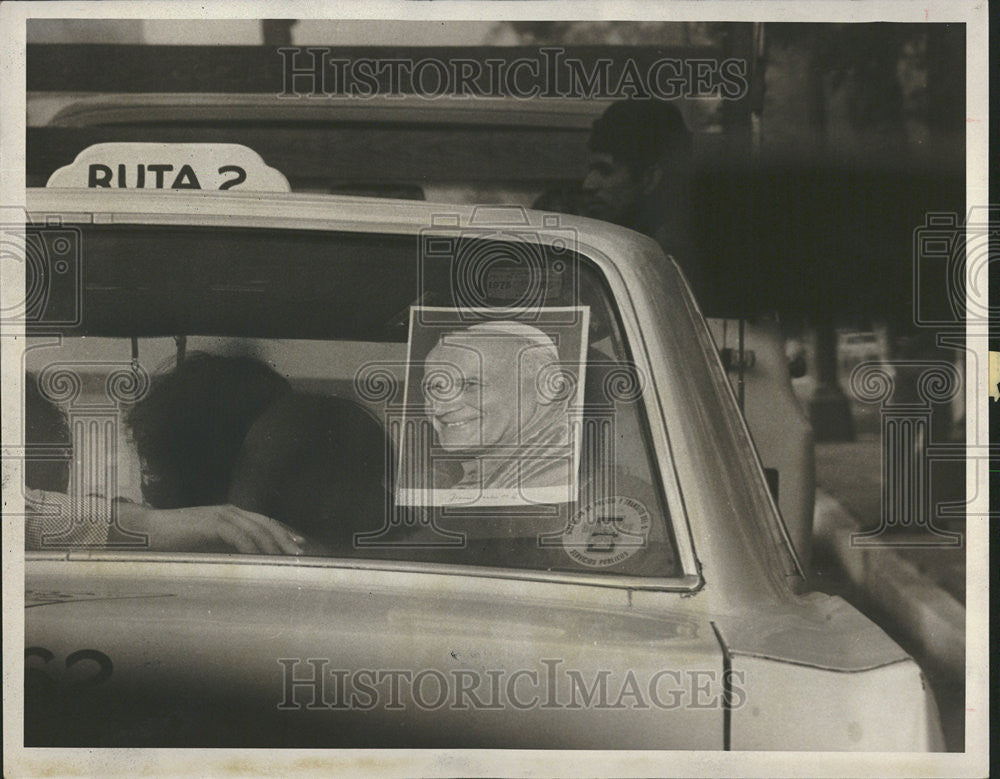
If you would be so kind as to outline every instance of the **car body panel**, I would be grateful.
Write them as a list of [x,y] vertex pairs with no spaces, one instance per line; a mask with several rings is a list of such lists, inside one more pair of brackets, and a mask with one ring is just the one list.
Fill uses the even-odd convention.
[[[460,746],[542,748],[669,748],[918,750],[939,748],[936,710],[915,664],[875,626],[839,599],[811,595],[793,607],[764,609],[750,617],[706,613],[698,597],[579,585],[498,579],[487,572],[466,577],[377,569],[363,562],[217,556],[204,561],[164,554],[152,561],[115,553],[76,553],[73,563],[52,553],[32,563],[26,583],[28,667],[60,692],[58,717],[34,711],[29,740],[100,745]],[[355,681],[359,669],[403,673],[395,694],[386,679]],[[838,713],[821,729],[813,717],[818,701]],[[96,658],[62,667],[80,652],[97,656],[111,670],[101,679]],[[447,704],[436,705],[439,678],[447,679]],[[431,681],[414,697],[411,686],[421,673]],[[899,713],[886,728],[884,708],[891,700]],[[90,713],[81,723],[66,714],[76,706]]]
[[803,596],[794,604],[763,609],[751,614],[726,615],[717,621],[729,653],[756,657],[844,673],[861,672],[907,660],[909,656],[876,625],[839,597],[814,592]]
[[741,685],[745,696],[738,706],[733,707],[731,725],[731,749],[758,749],[761,743],[768,743],[771,749],[811,751],[849,750],[891,752],[939,751],[944,749],[937,708],[918,667],[910,659],[847,675],[833,670],[822,670],[750,656],[735,655],[731,659],[732,672]]
[[[58,676],[63,659],[83,649],[102,653],[114,669],[88,692],[100,727],[91,722],[76,729],[107,745],[135,727],[126,716],[135,708],[135,689],[155,696],[159,714],[146,723],[149,745],[168,745],[174,732],[161,721],[164,709],[184,704],[178,697],[197,689],[207,705],[175,735],[198,733],[207,741],[260,747],[273,742],[258,729],[271,725],[271,739],[285,740],[290,725],[309,712],[311,727],[291,743],[321,745],[377,743],[382,746],[481,746],[572,748],[722,748],[721,649],[708,621],[683,600],[672,609],[640,612],[630,608],[624,590],[317,565],[269,565],[266,559],[250,564],[174,562],[141,563],[141,570],[118,561],[37,561],[27,579],[26,629],[29,643],[53,653],[55,663],[32,662],[40,673],[49,672],[68,689],[72,682]],[[399,676],[398,709],[385,679],[377,701],[359,723],[356,709],[367,704],[359,684],[346,683],[356,704],[353,718],[334,671],[391,670],[425,678],[416,692]],[[221,705],[237,701],[255,724],[252,739],[230,720],[212,722]],[[689,678],[671,676],[677,669],[702,672],[699,710],[671,702],[667,695],[692,695]],[[585,707],[581,696],[605,672],[608,695]],[[309,659],[324,660],[319,689],[289,681],[316,678]],[[618,699],[630,673],[637,679],[638,698]],[[660,707],[648,702],[650,682],[660,672]],[[473,691],[467,700],[457,693],[456,670]],[[447,679],[448,704],[437,706],[442,678]],[[42,722],[31,736],[43,742],[49,736]],[[492,697],[490,671],[500,688]],[[572,674],[584,684],[574,692]]]

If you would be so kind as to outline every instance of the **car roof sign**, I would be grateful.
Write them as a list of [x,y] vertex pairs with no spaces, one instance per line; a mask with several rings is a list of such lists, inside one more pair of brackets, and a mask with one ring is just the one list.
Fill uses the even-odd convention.
[[53,172],[45,185],[51,188],[71,188],[185,191],[196,190],[230,190],[268,192],[291,192],[289,182],[281,172],[267,165],[256,151],[240,144],[224,143],[167,143],[117,142],[95,144],[81,151],[72,163]]

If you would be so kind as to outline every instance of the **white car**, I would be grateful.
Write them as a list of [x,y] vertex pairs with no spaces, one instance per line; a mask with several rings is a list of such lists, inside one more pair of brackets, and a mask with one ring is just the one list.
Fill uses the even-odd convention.
[[[680,272],[650,239],[603,223],[528,211],[245,190],[160,191],[52,187],[28,190],[29,230],[47,262],[67,258],[76,282],[52,285],[29,325],[24,370],[37,382],[43,405],[64,415],[70,441],[27,441],[40,458],[67,457],[69,497],[95,492],[121,512],[105,515],[105,542],[81,541],[80,517],[49,501],[48,534],[27,554],[25,746],[324,746],[926,751],[943,749],[936,705],[916,663],[877,626],[838,597],[805,591],[803,574],[708,328]],[[577,433],[571,496],[503,505],[404,502],[393,486],[405,468],[406,421],[428,406],[409,403],[409,388],[428,385],[415,323],[422,312],[443,310],[470,328],[485,321],[546,329],[559,312],[585,312],[566,372],[583,386],[564,396]],[[160,546],[120,525],[126,501],[158,500],[156,467],[136,455],[135,409],[196,353],[253,359],[281,377],[302,413],[283,416],[271,405],[250,420],[228,479],[215,485],[230,503],[279,519],[306,542],[306,554],[284,555]],[[166,415],[166,435],[193,429],[186,462],[207,462],[221,434],[184,421],[205,399],[194,394]],[[182,165],[199,151],[161,146],[139,150],[147,163]],[[224,411],[240,405],[243,385],[209,387]],[[135,152],[100,149],[111,169]],[[27,484],[52,496],[58,484]]]

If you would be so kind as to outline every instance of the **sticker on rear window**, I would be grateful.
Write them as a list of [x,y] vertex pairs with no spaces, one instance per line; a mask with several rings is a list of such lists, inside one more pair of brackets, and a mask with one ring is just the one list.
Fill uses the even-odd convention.
[[543,269],[529,268],[491,268],[486,274],[486,296],[490,301],[521,301],[532,298],[538,289],[543,290],[545,300],[558,299],[562,289],[562,276],[556,273],[546,273]]

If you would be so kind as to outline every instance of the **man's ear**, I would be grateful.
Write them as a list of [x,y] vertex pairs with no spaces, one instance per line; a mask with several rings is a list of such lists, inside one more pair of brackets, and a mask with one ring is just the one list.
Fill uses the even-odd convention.
[[640,185],[643,195],[650,195],[660,186],[664,179],[664,173],[662,163],[655,162],[643,171],[640,180]]

